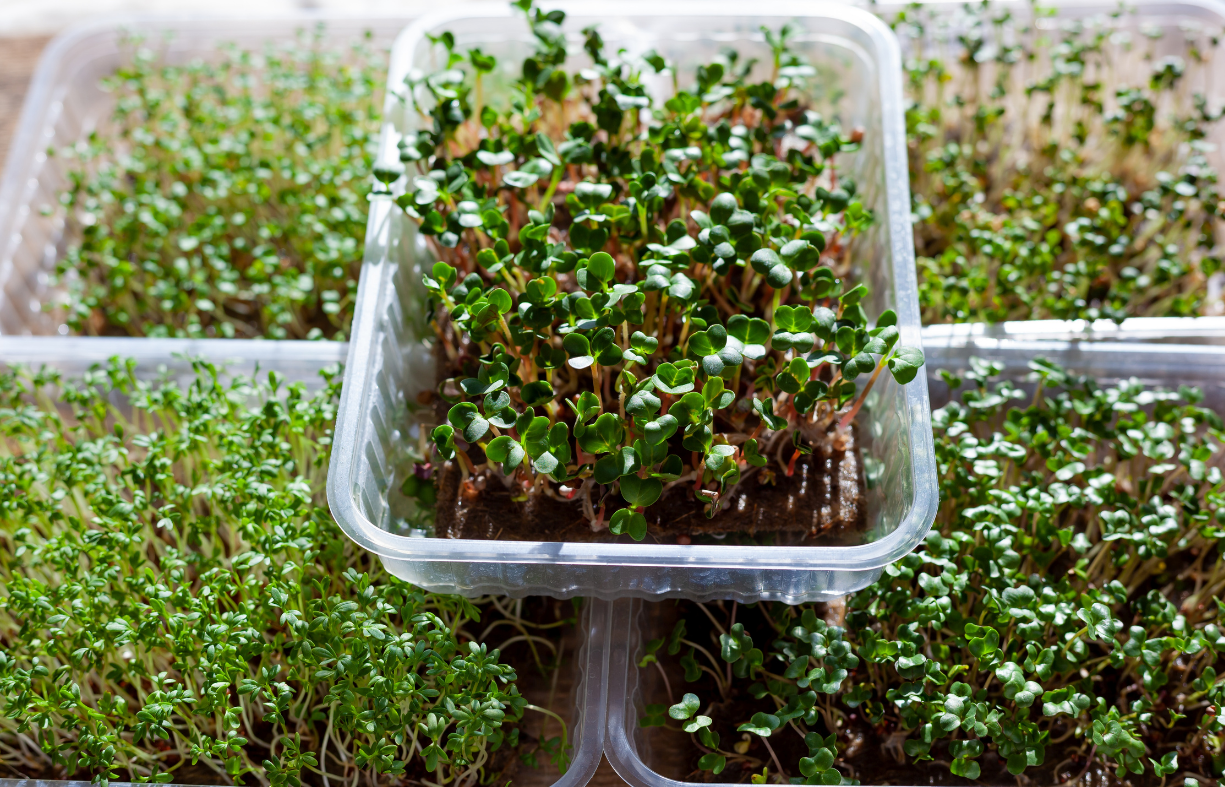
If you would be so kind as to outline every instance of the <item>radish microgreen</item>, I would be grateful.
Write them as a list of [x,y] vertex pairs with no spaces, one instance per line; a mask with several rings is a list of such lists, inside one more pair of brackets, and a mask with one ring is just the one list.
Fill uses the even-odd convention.
[[[858,235],[875,221],[841,163],[860,146],[864,134],[814,110],[808,90],[817,73],[789,43],[796,29],[766,30],[774,67],[758,69],[733,50],[697,69],[695,83],[680,89],[674,67],[653,51],[638,59],[607,51],[597,29],[586,30],[584,48],[593,65],[576,73],[566,70],[565,14],[521,1],[537,50],[522,62],[513,101],[497,103],[481,95],[481,78],[496,67],[489,59],[473,71],[452,36],[431,39],[446,70],[409,76],[403,99],[420,122],[398,142],[406,172],[395,199],[424,235],[437,259],[424,278],[447,375],[439,390],[453,407],[433,436],[441,458],[459,463],[466,484],[491,473],[510,477],[530,496],[565,486],[590,501],[596,485],[618,491],[608,504],[610,532],[642,540],[647,530],[643,510],[660,500],[663,484],[686,484],[710,517],[747,473],[793,473],[797,457],[850,428],[883,370],[901,384],[914,378],[924,359],[919,349],[903,346],[893,310],[868,318],[865,285],[850,281]],[[507,392],[501,427],[476,414],[477,399],[497,390]],[[656,100],[645,89],[652,73],[672,75],[672,95]],[[594,529],[604,528],[606,504],[586,505]]]

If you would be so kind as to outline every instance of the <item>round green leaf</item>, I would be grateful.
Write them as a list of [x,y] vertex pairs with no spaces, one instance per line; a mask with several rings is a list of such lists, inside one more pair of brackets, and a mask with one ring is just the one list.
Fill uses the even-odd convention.
[[606,283],[614,278],[615,270],[615,262],[609,254],[601,251],[592,255],[587,265],[587,271],[601,281]]
[[502,435],[491,441],[486,448],[486,456],[490,461],[502,463],[504,472],[509,473],[521,464],[526,454],[525,449],[517,442],[507,435]]

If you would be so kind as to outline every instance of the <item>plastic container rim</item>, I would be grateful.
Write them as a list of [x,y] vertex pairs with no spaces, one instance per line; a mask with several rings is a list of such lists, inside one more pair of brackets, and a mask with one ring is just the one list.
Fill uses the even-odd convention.
[[[926,377],[921,374],[903,388],[913,455],[911,471],[914,496],[909,511],[892,532],[877,541],[855,546],[820,547],[730,546],[508,541],[403,537],[394,535],[373,525],[356,504],[354,492],[357,451],[334,451],[328,482],[328,497],[333,516],[354,541],[371,552],[390,559],[425,562],[480,562],[585,565],[867,571],[878,569],[904,555],[923,539],[935,517],[938,499]],[[759,3],[752,11],[757,15],[833,18],[857,26],[876,46],[875,79],[880,91],[884,158],[906,161],[900,51],[896,37],[884,22],[864,9],[849,6],[781,0]],[[346,370],[346,381],[338,412],[338,429],[365,429],[361,408],[369,406],[375,380],[369,369],[374,355],[373,340],[382,305],[376,301],[392,271],[379,260],[367,260],[367,274],[361,278]],[[884,184],[890,236],[897,310],[903,342],[921,347],[914,252],[910,226],[908,172],[885,172]],[[502,4],[476,3],[424,16],[407,27],[395,40],[386,92],[390,101],[426,32],[442,24],[472,17],[511,18],[512,9]],[[744,16],[744,6],[721,0],[708,5],[671,7],[635,2],[615,5],[549,4],[576,15],[657,16]],[[392,203],[387,198],[372,201],[367,246],[369,254],[371,236],[389,240]],[[392,156],[391,124],[385,120],[380,157]]]

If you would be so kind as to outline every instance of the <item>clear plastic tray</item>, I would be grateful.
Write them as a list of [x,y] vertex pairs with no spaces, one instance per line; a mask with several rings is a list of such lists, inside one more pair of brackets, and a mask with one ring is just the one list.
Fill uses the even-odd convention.
[[291,41],[299,30],[310,30],[322,22],[328,40],[353,43],[369,30],[374,44],[387,47],[413,15],[358,15],[335,11],[268,14],[256,11],[239,17],[192,14],[120,16],[80,26],[57,37],[46,49],[30,84],[0,182],[0,334],[66,335],[60,316],[42,309],[54,296],[47,279],[65,249],[64,214],[57,197],[68,181],[69,161],[49,153],[84,139],[111,115],[115,97],[101,89],[99,81],[112,73],[124,58],[119,43],[125,33],[143,36],[147,45],[163,53],[169,62],[217,58],[219,44],[231,42],[246,48],[260,49],[268,41]]
[[951,338],[942,344],[925,346],[932,408],[943,406],[949,401],[949,388],[935,373],[941,368],[957,374],[970,370],[969,359],[976,356],[1003,364],[1005,376],[1022,382],[1030,375],[1029,362],[1035,358],[1045,358],[1058,362],[1073,372],[1090,376],[1102,384],[1111,384],[1120,380],[1134,378],[1147,385],[1176,389],[1181,385],[1199,387],[1204,393],[1204,405],[1225,414],[1225,346],[1201,344],[1131,343],[1123,341],[1092,342],[1033,338],[1002,338],[969,335]]
[[[1203,405],[1225,414],[1225,346],[1112,342],[1089,343],[1073,341],[1000,339],[966,336],[941,346],[926,345],[927,369],[933,408],[948,403],[951,394],[937,373],[941,368],[958,374],[970,370],[969,358],[978,357],[1003,364],[1003,377],[1019,382],[1019,387],[1033,389],[1029,362],[1038,356],[1059,363],[1072,372],[1093,376],[1102,385],[1135,378],[1147,385],[1175,390],[1182,385],[1198,387],[1204,392]],[[646,704],[661,700],[649,694],[652,682],[637,666],[644,643],[668,633],[655,624],[652,607],[632,599],[614,603],[610,640],[615,644],[609,661],[608,720],[605,756],[624,781],[633,787],[686,787],[690,784],[660,774],[677,771],[676,748],[654,738],[653,730],[640,728],[637,722]]]
[[[569,766],[564,774],[558,775],[549,768],[533,769],[521,768],[515,778],[515,783],[524,787],[582,787],[590,781],[601,761],[605,736],[608,661],[611,651],[610,628],[612,603],[591,599],[585,606],[579,624],[579,648],[577,657],[566,661],[574,668],[570,705],[562,714],[568,718],[568,734],[571,745]],[[0,779],[0,787],[93,787],[87,780]],[[134,783],[111,781],[112,787],[135,787]],[[192,783],[169,783],[166,787],[175,787]]]
[[[1055,9],[1055,16],[1043,15],[1034,20],[1034,4],[1028,0],[991,0],[991,8],[1008,11],[1020,22],[1032,21],[1038,29],[1055,32],[1065,19],[1107,18],[1120,11],[1109,23],[1131,34],[1134,40],[1145,40],[1146,32],[1156,30],[1164,35],[1154,43],[1154,58],[1185,54],[1180,40],[1185,30],[1217,35],[1225,26],[1225,3],[1220,0],[1154,0],[1121,3],[1117,0],[1048,0],[1040,4],[1043,9]],[[1126,332],[1130,322],[1141,334],[1115,338],[1111,321],[1066,321],[1044,320],[1007,323],[1028,334],[1021,326],[1033,322],[1038,332],[1079,333],[1082,340],[1199,341],[1225,341],[1221,317],[1174,317],[1127,319],[1121,327]],[[966,6],[975,5],[963,0],[916,0],[923,10],[934,15],[934,23],[926,28],[924,41],[928,58],[934,49],[948,62],[963,50],[957,35],[965,30]],[[1211,107],[1219,107],[1225,98],[1225,58],[1220,51],[1214,53],[1210,73],[1189,63],[1183,81],[1189,93],[1204,92]],[[1138,54],[1134,57],[1117,59],[1110,64],[1115,78],[1121,84],[1147,84],[1154,62]],[[1215,146],[1206,154],[1218,173],[1225,172],[1225,123],[1217,122],[1206,139]],[[885,21],[891,21],[913,3],[864,2]],[[1225,288],[1225,272],[1217,272],[1208,281],[1209,296],[1217,299]],[[992,331],[1000,327],[973,322],[976,331]],[[912,56],[907,40],[902,41],[904,57]]]
[[[135,360],[138,379],[170,379],[185,385],[195,377],[191,359],[208,360],[223,368],[224,373],[249,375],[275,370],[289,382],[304,382],[309,390],[323,386],[320,370],[343,362],[348,348],[343,342],[56,337],[0,336],[0,369],[20,364],[32,368],[53,368],[73,378],[115,357]],[[579,648],[576,657],[565,661],[574,670],[560,685],[571,685],[570,702],[560,712],[568,721],[568,735],[571,743],[570,764],[565,774],[556,774],[551,767],[520,770],[515,782],[526,787],[581,787],[589,782],[601,762],[605,732],[611,603],[593,598],[585,604],[576,639]],[[0,787],[91,787],[88,781],[0,779]],[[113,785],[128,787],[129,783],[112,781]]]
[[[332,515],[359,545],[381,556],[389,571],[423,588],[472,595],[483,593],[701,598],[814,600],[850,592],[872,582],[886,564],[909,552],[925,535],[935,515],[937,495],[926,378],[922,376],[904,387],[883,376],[860,419],[866,464],[877,463],[869,490],[867,543],[851,546],[755,547],[493,541],[416,538],[397,534],[400,474],[412,469],[407,453],[420,427],[411,420],[406,405],[435,384],[420,272],[431,264],[423,241],[400,209],[387,199],[372,201],[364,269],[359,288],[328,489]],[[848,164],[879,221],[859,248],[859,259],[874,262],[857,274],[873,288],[869,313],[896,308],[904,343],[920,343],[906,164],[900,62],[895,38],[881,21],[861,9],[809,2],[761,2],[752,6],[715,2],[699,4],[563,4],[570,33],[597,22],[608,47],[642,51],[652,47],[680,65],[684,81],[695,65],[729,44],[750,51],[765,47],[759,28],[798,20],[803,32],[793,39],[845,94],[842,122],[866,128],[864,149]],[[398,39],[392,54],[388,93],[401,89],[408,70],[433,66],[425,34],[451,30],[460,50],[479,45],[509,66],[531,50],[527,26],[506,4],[469,6],[420,20]],[[384,163],[396,159],[396,143],[413,121],[403,102],[389,95],[380,147]]]

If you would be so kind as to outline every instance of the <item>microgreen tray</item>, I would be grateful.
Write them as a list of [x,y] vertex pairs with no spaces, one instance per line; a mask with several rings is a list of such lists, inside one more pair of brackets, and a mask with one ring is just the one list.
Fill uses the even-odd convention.
[[412,16],[301,12],[269,14],[254,11],[238,16],[179,14],[117,16],[79,26],[57,37],[47,48],[32,79],[0,181],[0,335],[67,335],[62,313],[45,310],[61,296],[49,283],[56,263],[67,251],[66,219],[59,195],[69,184],[75,160],[55,154],[67,147],[87,140],[91,132],[103,125],[115,107],[115,96],[102,88],[100,81],[126,61],[122,40],[135,35],[172,65],[222,57],[221,45],[231,43],[243,49],[260,51],[268,44],[292,43],[300,33],[322,25],[324,40],[346,48],[370,31],[372,45],[385,48]]
[[[1206,345],[1114,342],[1088,343],[1074,340],[990,337],[967,334],[945,337],[941,345],[926,344],[926,367],[933,409],[947,405],[952,397],[943,371],[963,381],[960,394],[973,393],[974,382],[966,375],[983,373],[983,365],[970,359],[979,359],[1000,366],[999,380],[1008,381],[1017,389],[1015,406],[1023,409],[1035,395],[1039,380],[1032,364],[1037,359],[1048,361],[1072,374],[1088,376],[1100,389],[1121,383],[1135,392],[1141,387],[1176,392],[1186,387],[1199,389],[1203,395],[1197,404],[1217,413],[1225,412],[1225,347]],[[677,780],[691,764],[678,754],[679,735],[640,725],[649,704],[665,707],[664,692],[669,690],[658,674],[665,659],[675,668],[680,651],[672,647],[670,656],[663,656],[673,627],[665,606],[628,599],[614,603],[611,639],[616,644],[609,665],[608,729],[604,755],[624,781],[634,787],[679,787],[691,783]],[[896,783],[928,783],[928,775],[913,771]],[[686,691],[680,677],[673,674],[671,689],[674,701]],[[1124,413],[1128,405],[1121,401],[1112,406]],[[1111,391],[1102,390],[1101,397],[1110,402]],[[966,664],[977,674],[980,666]],[[684,668],[698,670],[698,663]],[[730,682],[732,664],[727,664]],[[1197,401],[1185,395],[1183,401]]]
[[[411,451],[422,427],[409,413],[419,395],[435,387],[421,274],[432,266],[424,239],[396,205],[387,199],[372,201],[365,264],[359,289],[328,489],[332,513],[355,542],[381,556],[388,570],[424,588],[467,594],[485,593],[712,598],[811,600],[844,593],[870,583],[886,564],[907,553],[926,533],[935,511],[936,495],[926,382],[922,376],[904,387],[891,380],[876,389],[860,419],[865,461],[873,466],[868,493],[867,531],[861,544],[799,547],[495,541],[417,537],[396,515],[405,503],[399,487],[412,465]],[[752,57],[765,49],[760,27],[797,21],[796,47],[842,91],[842,122],[865,128],[863,150],[848,157],[847,166],[879,221],[864,235],[859,259],[874,261],[855,273],[871,287],[870,314],[895,308],[902,342],[915,345],[919,338],[905,166],[899,56],[894,37],[880,20],[861,10],[830,4],[762,3],[747,16],[742,6],[717,3],[698,7],[631,4],[562,6],[570,35],[596,22],[609,49],[654,50],[679,65],[683,81],[695,65],[729,45]],[[397,96],[410,69],[433,67],[426,36],[450,30],[459,49],[479,46],[506,65],[529,50],[528,26],[506,5],[472,6],[419,21],[399,38],[392,53],[380,164],[398,167],[397,144],[415,120]]]
[[[611,643],[609,639],[612,603],[593,600],[586,604],[580,617],[576,656],[564,660],[572,674],[554,684],[571,687],[569,702],[563,701],[560,710],[568,725],[569,761],[565,773],[559,774],[550,766],[535,768],[520,766],[514,782],[531,787],[581,787],[590,781],[601,761],[604,741],[607,694],[607,669]],[[0,787],[90,787],[90,780],[0,779]],[[213,784],[218,776],[209,770],[201,781],[189,780],[169,783],[171,787],[179,785]],[[133,783],[111,781],[117,787],[128,787]]]
[[972,338],[976,340],[1115,342],[1144,342],[1190,344],[1225,344],[1225,317],[1157,317],[1153,318],[1130,318],[1119,323],[1109,320],[1028,320],[997,323],[951,323],[926,326],[921,330],[925,346],[943,346]]
[[[1187,315],[1182,334],[1208,328],[1188,315],[1225,315],[1225,278],[1213,240],[1220,226],[1216,176],[1224,164],[1225,127],[1214,110],[1202,112],[1194,107],[1219,105],[1225,62],[1216,52],[1215,37],[1225,21],[1225,4],[1212,0],[1118,4],[1107,0],[1057,0],[1037,6],[1022,2],[963,3],[958,0],[929,0],[916,4],[878,3],[871,8],[897,29],[907,68],[908,134],[921,300],[924,324],[978,320],[1083,319]],[[1047,211],[1058,202],[1059,216]]]
[[[0,336],[0,369],[20,365],[30,369],[54,369],[70,379],[77,379],[94,368],[105,367],[112,358],[135,362],[134,376],[141,380],[164,380],[186,385],[197,379],[196,360],[214,364],[224,381],[230,374],[251,376],[276,371],[284,383],[304,383],[309,391],[325,383],[319,372],[342,362],[348,346],[341,342],[211,340]],[[515,781],[530,787],[580,787],[588,782],[601,760],[605,721],[609,603],[593,599],[585,605],[577,625],[563,635],[567,654],[559,671],[541,679],[534,663],[513,663],[526,680],[521,682],[531,701],[555,710],[567,725],[565,738],[569,741],[568,766],[563,774],[541,756],[539,767],[520,766]],[[91,782],[38,779],[0,779],[5,787],[27,787],[34,785],[83,787]],[[175,773],[179,784],[215,783],[216,774],[202,769]]]

